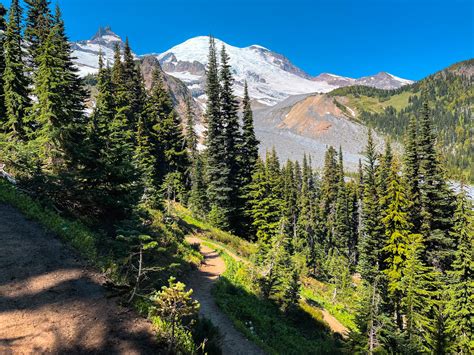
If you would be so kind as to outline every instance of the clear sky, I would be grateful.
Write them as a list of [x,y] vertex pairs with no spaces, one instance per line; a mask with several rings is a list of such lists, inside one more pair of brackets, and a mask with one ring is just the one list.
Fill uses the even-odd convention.
[[[210,34],[232,45],[241,47],[258,44],[285,55],[296,65],[312,75],[327,72],[354,77],[362,76],[384,71],[410,79],[419,79],[456,62],[474,57],[474,0],[259,0],[58,0],[63,12],[69,37],[73,40],[89,39],[100,26],[110,25],[115,32],[123,37],[128,36],[133,50],[139,54],[163,51],[191,37]],[[0,1],[7,5],[9,1]]]

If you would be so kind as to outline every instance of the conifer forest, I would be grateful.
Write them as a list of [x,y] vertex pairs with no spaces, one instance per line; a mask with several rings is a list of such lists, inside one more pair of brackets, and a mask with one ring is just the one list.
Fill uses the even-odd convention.
[[[325,144],[320,158],[305,150],[288,159],[279,153],[289,147],[275,140],[272,148],[261,143],[277,126],[265,128],[257,85],[270,85],[272,77],[256,79],[257,74],[241,78],[237,49],[211,36],[205,38],[205,63],[181,60],[177,48],[172,56],[137,56],[130,40],[106,42],[115,35],[109,28],[99,30],[94,41],[71,42],[60,6],[48,0],[12,0],[0,7],[0,180],[0,353],[208,354],[472,354],[474,350],[474,264],[473,155],[474,61],[466,60],[416,82],[394,88],[370,87],[361,82],[307,91],[325,103],[324,110],[340,114],[337,119],[364,131],[363,148],[357,153],[345,151],[345,142]],[[202,80],[189,84],[174,73],[177,61],[194,75],[202,69]],[[95,47],[93,69],[84,76],[80,57],[90,53]],[[262,47],[250,46],[245,53],[276,54]],[[295,99],[283,114],[291,118],[300,102]],[[299,77],[314,86],[320,82]]]

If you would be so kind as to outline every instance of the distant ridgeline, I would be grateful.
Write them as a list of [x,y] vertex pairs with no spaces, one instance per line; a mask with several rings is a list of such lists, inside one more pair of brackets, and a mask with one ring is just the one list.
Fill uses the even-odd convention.
[[418,82],[393,90],[382,90],[374,88],[361,86],[354,86],[337,89],[330,93],[337,100],[338,95],[348,97],[351,106],[355,106],[359,113],[359,119],[370,126],[399,140],[403,139],[410,118],[415,116],[419,117],[423,102],[428,101],[442,156],[449,174],[456,178],[462,177],[470,182],[474,182],[474,171],[473,162],[474,150],[473,139],[474,73],[474,58],[453,65]]

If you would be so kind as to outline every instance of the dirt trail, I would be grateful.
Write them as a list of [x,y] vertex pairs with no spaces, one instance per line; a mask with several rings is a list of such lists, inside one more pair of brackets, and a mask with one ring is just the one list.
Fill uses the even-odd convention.
[[193,298],[197,299],[201,305],[200,314],[211,320],[213,324],[217,326],[223,336],[222,345],[221,345],[223,354],[237,354],[242,355],[263,354],[265,353],[253,343],[244,337],[233,325],[231,321],[218,307],[211,294],[211,290],[213,285],[226,268],[224,260],[220,257],[216,251],[202,244],[202,240],[196,237],[186,237],[187,242],[191,244],[198,244],[201,252],[205,259],[199,268],[191,273],[188,278],[186,283],[189,288],[193,289]]
[[[206,254],[202,251],[206,250],[209,254],[211,258],[215,258],[214,265],[204,265],[200,268],[204,269],[204,272],[208,272],[209,267],[213,269],[212,280],[225,271],[225,264],[224,262],[213,249],[201,244],[204,241],[199,238],[195,237],[191,237],[186,240],[192,244],[199,244],[202,252],[206,257]],[[323,316],[323,319],[328,325],[333,332],[341,334],[345,338],[349,332],[348,328],[347,328],[342,324],[324,308],[320,308]],[[237,261],[249,262],[232,252],[226,249],[226,253]],[[220,245],[214,244],[218,248],[222,248]],[[210,275],[207,277],[211,277]]]
[[113,299],[107,298],[106,290],[100,285],[106,281],[102,275],[84,266],[75,253],[36,223],[29,220],[12,207],[0,204],[0,354],[58,353],[148,354],[159,354],[160,350],[155,342],[151,324],[127,309],[121,307]]

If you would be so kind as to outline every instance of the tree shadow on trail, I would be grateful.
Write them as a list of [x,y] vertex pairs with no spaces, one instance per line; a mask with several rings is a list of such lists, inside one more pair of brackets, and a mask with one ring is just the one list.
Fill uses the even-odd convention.
[[149,323],[128,308],[121,307],[103,285],[105,278],[84,265],[77,254],[37,224],[27,219],[13,208],[0,204],[0,353],[64,353],[70,354],[85,353],[108,354],[163,354],[163,347],[158,343]]

